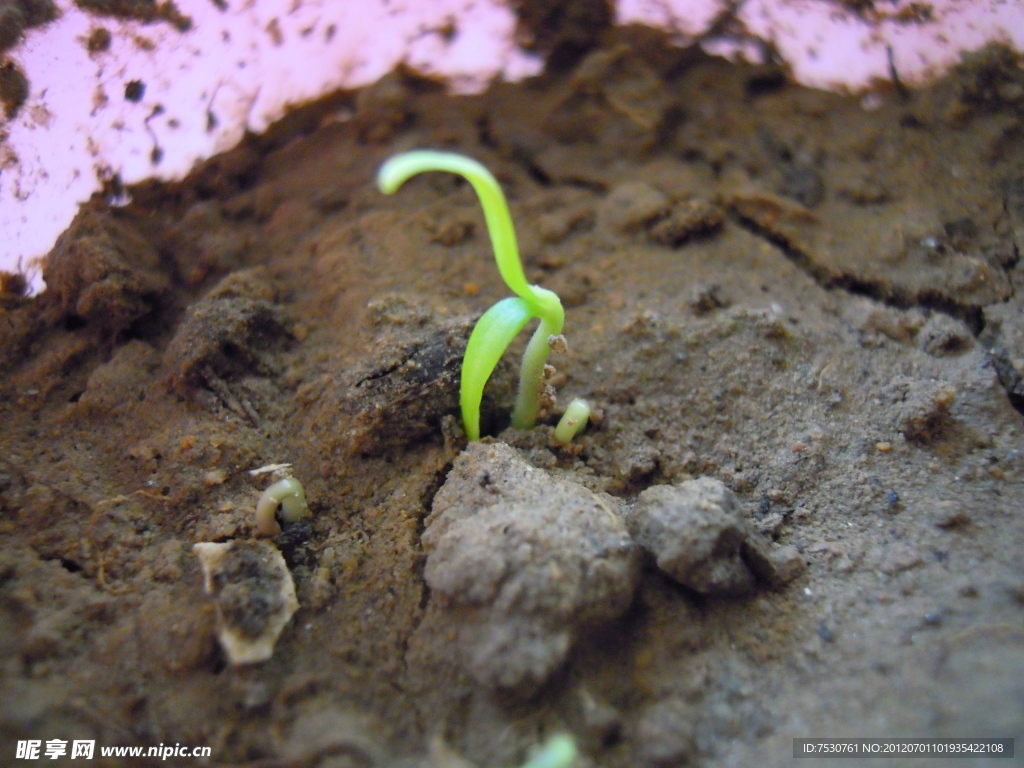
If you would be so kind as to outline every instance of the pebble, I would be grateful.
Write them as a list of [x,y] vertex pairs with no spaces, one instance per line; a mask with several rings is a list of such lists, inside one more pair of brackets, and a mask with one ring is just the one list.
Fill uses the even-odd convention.
[[777,587],[795,578],[806,566],[801,556],[792,546],[772,551],[767,541],[748,524],[741,514],[733,494],[721,481],[705,477],[672,486],[654,486],[644,491],[626,517],[631,533],[642,548],[651,554],[660,570],[684,586],[709,596],[733,596],[751,593],[759,580]]

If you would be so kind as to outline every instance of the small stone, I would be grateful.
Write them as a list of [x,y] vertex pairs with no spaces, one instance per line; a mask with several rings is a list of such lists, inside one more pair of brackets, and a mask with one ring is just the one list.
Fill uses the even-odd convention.
[[771,585],[776,588],[786,585],[802,574],[807,569],[807,563],[803,556],[795,546],[789,545],[773,551],[771,555],[771,565],[773,570],[770,575]]
[[971,523],[971,516],[969,511],[953,501],[939,501],[930,511],[928,516],[933,525],[941,529],[948,530],[963,527]]
[[205,486],[210,487],[221,485],[226,481],[227,473],[222,469],[214,469],[204,473],[203,481]]
[[140,80],[132,80],[125,84],[124,94],[125,100],[135,103],[141,101],[145,93],[145,83]]
[[688,304],[695,315],[702,316],[715,310],[728,307],[731,303],[724,295],[720,286],[716,284],[707,285],[699,284],[691,288]]
[[757,529],[762,535],[771,536],[778,532],[784,523],[784,516],[779,512],[769,514],[762,518],[756,520],[755,525]]
[[896,404],[896,425],[908,439],[920,443],[930,442],[940,435],[950,418],[950,409],[955,399],[955,391],[948,383],[938,380],[918,380],[905,377],[896,377],[891,386],[893,400]]
[[711,478],[702,478],[671,486],[654,486],[641,493],[637,503],[626,518],[634,539],[653,556],[659,569],[686,587],[710,596],[734,596],[752,592],[759,578],[773,585],[792,578],[797,568],[787,552],[780,562],[762,536],[751,529],[740,513],[733,494],[723,483]]
[[916,549],[904,544],[896,543],[888,546],[879,546],[869,551],[865,559],[868,566],[876,569],[887,575],[893,575],[913,568],[923,563],[923,559]]
[[928,354],[937,357],[948,357],[961,355],[969,351],[974,345],[974,338],[969,328],[961,321],[940,313],[935,313],[925,324],[919,333],[918,340],[919,347]]
[[88,51],[91,55],[105,52],[109,50],[111,46],[112,38],[110,31],[102,27],[96,27],[90,33],[86,45]]
[[895,341],[907,344],[913,343],[925,321],[923,314],[916,309],[902,310],[888,306],[867,298],[860,297],[852,299],[843,307],[842,314],[844,319],[851,323],[862,335],[862,343],[869,346],[876,346],[880,337],[886,337]]
[[[551,351],[556,354],[565,354],[568,350],[568,345],[563,334],[549,336],[548,341],[548,345]],[[551,366],[545,366],[545,374],[547,369]]]

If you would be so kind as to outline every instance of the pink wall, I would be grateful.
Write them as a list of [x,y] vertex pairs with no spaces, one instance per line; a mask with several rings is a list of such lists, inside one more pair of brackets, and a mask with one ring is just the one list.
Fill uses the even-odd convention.
[[[538,72],[541,63],[514,48],[514,17],[500,0],[231,0],[222,12],[209,0],[177,0],[178,7],[195,22],[184,35],[169,25],[89,18],[65,0],[58,0],[63,15],[48,27],[30,32],[21,46],[10,53],[31,79],[31,96],[14,121],[0,127],[0,212],[0,269],[28,268],[36,290],[42,285],[32,260],[46,253],[82,202],[99,187],[99,178],[115,169],[128,184],[154,175],[179,179],[199,160],[233,145],[245,130],[261,131],[288,106],[336,88],[371,83],[401,61],[427,72],[448,77],[455,91],[480,91],[494,76],[516,79]],[[872,27],[825,0],[746,0],[738,15],[750,32],[775,43],[802,82],[819,87],[858,89],[888,76],[887,45],[904,82],[917,83],[942,72],[963,51],[1000,39],[1024,51],[1024,3],[1020,0],[933,0],[935,23],[914,27],[884,20]],[[675,30],[683,43],[700,33],[719,10],[720,0],[619,0],[619,22],[643,21]],[[98,25],[114,33],[110,50],[89,56],[84,41]],[[735,44],[711,41],[705,47],[714,52],[735,57],[743,53]],[[134,79],[146,84],[139,102],[125,100],[125,85]],[[159,162],[151,162],[154,145],[163,151]],[[442,34],[452,20],[457,34]],[[208,111],[216,116],[216,126],[209,127]],[[886,7],[898,10],[907,0]]]

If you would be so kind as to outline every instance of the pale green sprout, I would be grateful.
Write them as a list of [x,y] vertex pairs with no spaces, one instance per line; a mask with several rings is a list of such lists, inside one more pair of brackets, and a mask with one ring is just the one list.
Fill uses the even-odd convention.
[[575,742],[572,737],[564,734],[559,734],[551,737],[521,768],[569,768],[575,759],[578,752]]
[[257,502],[256,515],[256,523],[259,533],[265,536],[275,536],[281,534],[281,528],[276,519],[277,508],[281,507],[281,518],[287,522],[293,522],[311,515],[301,482],[294,478],[288,477],[274,483],[264,491]]
[[591,408],[588,402],[580,398],[575,398],[568,405],[554,432],[554,437],[557,442],[564,444],[570,443],[576,435],[584,429],[589,419]]
[[502,356],[515,337],[531,319],[538,318],[540,322],[527,347],[521,364],[519,388],[511,422],[517,429],[530,429],[536,424],[544,369],[550,351],[549,338],[560,335],[564,322],[564,309],[555,292],[528,283],[521,262],[511,217],[505,197],[495,177],[479,162],[457,154],[424,150],[417,150],[397,155],[385,162],[378,174],[378,185],[383,193],[392,194],[410,177],[426,171],[445,171],[461,175],[469,181],[480,199],[499,271],[506,284],[517,296],[500,300],[482,316],[474,328],[468,342],[461,375],[460,402],[464,427],[469,440],[478,440],[480,436],[480,405],[485,384]]

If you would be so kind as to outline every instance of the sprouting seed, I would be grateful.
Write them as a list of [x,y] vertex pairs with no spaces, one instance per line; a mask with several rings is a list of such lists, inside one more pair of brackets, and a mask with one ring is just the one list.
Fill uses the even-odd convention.
[[578,752],[574,739],[570,735],[560,734],[551,737],[521,768],[569,768],[577,756]]
[[587,425],[591,411],[591,407],[587,401],[580,398],[575,398],[569,404],[554,431],[554,437],[557,442],[564,444],[570,443]]
[[256,526],[260,534],[266,536],[275,536],[281,533],[281,528],[276,519],[276,512],[280,506],[282,520],[290,523],[311,515],[301,482],[294,478],[289,477],[276,481],[263,492],[258,501],[256,511]]

